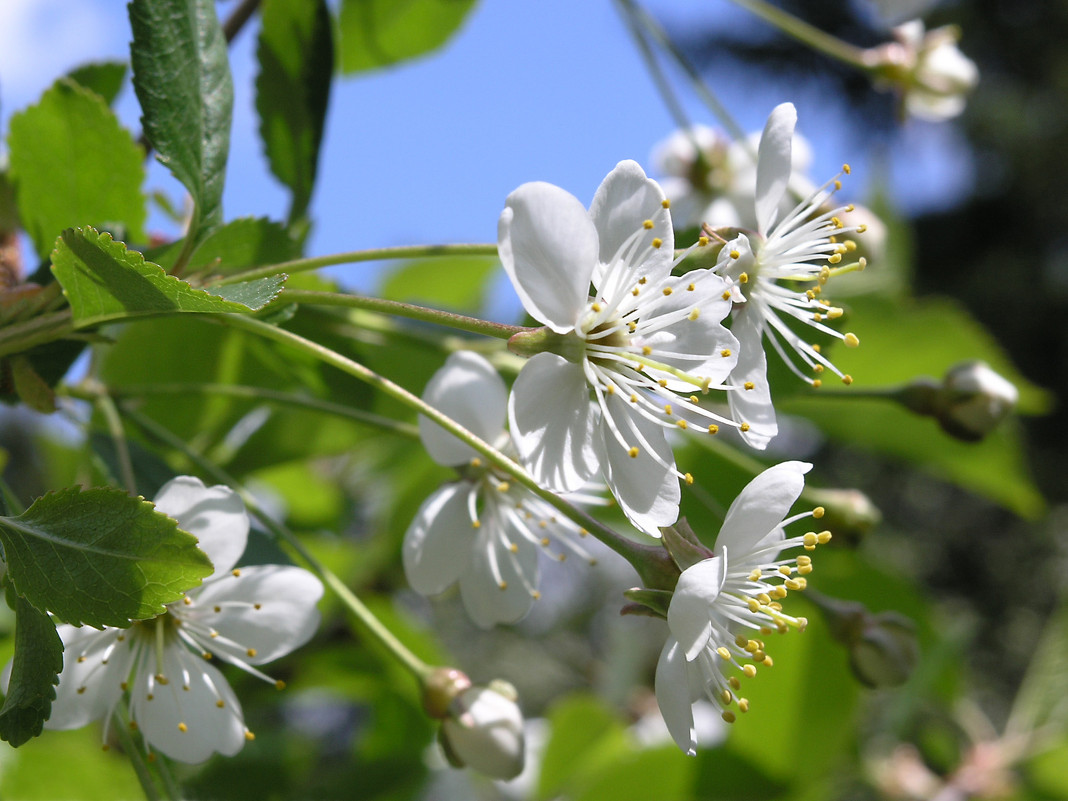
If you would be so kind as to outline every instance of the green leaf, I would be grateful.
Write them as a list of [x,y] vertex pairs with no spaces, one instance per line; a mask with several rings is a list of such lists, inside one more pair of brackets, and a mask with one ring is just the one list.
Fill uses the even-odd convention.
[[109,234],[86,228],[65,230],[57,242],[52,256],[53,271],[71,305],[76,326],[83,327],[110,320],[155,314],[248,312],[260,309],[276,296],[285,280],[285,276],[275,276],[227,286],[210,291],[195,288],[178,278],[167,274],[159,265],[146,261],[140,253],[128,250],[124,244],[113,240]]
[[196,207],[189,234],[196,238],[222,220],[221,204],[229,145],[234,91],[228,61],[227,47],[212,0],[131,0],[129,10],[133,39],[131,46],[134,87],[142,109],[145,134],[157,152],[158,158],[191,193]]
[[442,46],[460,26],[476,0],[343,0],[339,18],[341,53],[340,64],[343,72],[350,73],[379,68],[428,53]]
[[83,225],[122,225],[130,238],[141,239],[147,211],[140,187],[144,179],[143,151],[119,123],[100,95],[64,78],[44,93],[39,103],[11,117],[9,140],[11,173],[15,188],[20,218],[39,255],[46,256],[59,232],[68,227]]
[[178,528],[174,520],[155,510],[151,503],[111,488],[82,489],[76,486],[41,496],[22,515],[0,518],[0,536],[8,566],[8,577],[17,592],[40,611],[50,611],[71,624],[126,626],[130,620],[151,618],[164,612],[164,605],[175,601],[213,570],[210,561],[196,546],[196,538]]
[[47,614],[37,609],[23,598],[16,600],[15,649],[7,694],[0,712],[0,738],[17,747],[40,734],[44,723],[50,715],[52,702],[56,696],[54,689],[63,666],[63,645],[55,626]]
[[126,63],[119,61],[104,61],[85,64],[71,71],[67,77],[82,86],[100,95],[109,106],[113,104],[122,88],[128,67]]
[[[844,398],[824,398],[818,391],[783,399],[781,409],[808,417],[833,438],[873,451],[905,459],[926,471],[994,501],[1024,517],[1033,518],[1046,506],[1029,473],[1018,428],[1010,418],[980,443],[964,443],[945,435],[933,420],[914,415],[892,402],[848,397],[848,389]],[[948,367],[966,359],[981,358],[1016,385],[1020,393],[1019,409],[1039,413],[1048,403],[1048,394],[1022,377],[989,333],[955,302],[939,297],[899,304],[875,297],[851,298],[851,316],[862,345],[855,349],[836,351],[833,357],[840,368],[854,376],[858,390],[877,381],[879,385],[896,385],[924,375],[940,378]],[[906,335],[911,346],[902,344]]]
[[383,297],[394,300],[430,304],[458,310],[474,310],[480,308],[485,300],[489,278],[499,267],[499,261],[494,257],[445,257],[409,261],[388,273],[383,283],[381,293]]
[[293,192],[289,218],[292,222],[304,216],[314,185],[334,65],[333,22],[325,0],[269,0],[262,8],[262,23],[257,54],[260,70],[256,80],[256,107],[261,119],[260,131],[272,173]]

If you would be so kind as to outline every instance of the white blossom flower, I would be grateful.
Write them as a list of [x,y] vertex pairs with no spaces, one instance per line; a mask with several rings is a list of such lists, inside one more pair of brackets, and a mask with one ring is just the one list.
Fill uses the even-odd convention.
[[[435,595],[457,582],[465,608],[478,625],[485,628],[522,619],[538,596],[539,552],[555,542],[593,562],[575,540],[584,532],[527,489],[485,464],[476,451],[425,417],[419,417],[420,436],[431,457],[441,465],[462,468],[463,479],[440,487],[422,504],[404,536],[403,559],[408,582],[419,594]],[[504,425],[507,411],[507,387],[485,358],[467,350],[452,354],[427,385],[422,399],[504,453],[515,452]]]
[[954,26],[945,26],[926,32],[923,21],[915,19],[896,26],[892,31],[895,41],[863,51],[863,60],[876,77],[876,86],[894,90],[900,94],[905,112],[920,119],[937,122],[957,116],[965,109],[967,96],[977,85],[979,78],[978,67],[957,48],[961,32]]
[[[781,318],[790,318],[844,341],[848,347],[860,344],[855,334],[837,332],[822,321],[842,316],[843,311],[821,297],[823,286],[834,272],[864,267],[864,260],[841,266],[843,256],[856,247],[854,241],[842,238],[865,228],[845,225],[841,215],[852,210],[851,206],[831,208],[828,201],[841,184],[837,177],[812,193],[785,214],[780,213],[792,173],[792,143],[797,114],[792,104],[784,103],[772,110],[760,139],[755,180],[755,212],[757,232],[741,234],[723,245],[715,270],[734,281],[735,305],[731,329],[739,342],[739,359],[729,381],[747,390],[727,394],[733,415],[751,424],[743,435],[753,447],[764,447],[777,432],[776,414],[772,405],[763,340],[767,340],[792,371],[812,386],[820,386],[819,374],[829,368],[848,384],[853,381],[820,352],[820,346],[806,341]],[[805,376],[783,346],[788,346],[817,377]]]
[[739,695],[741,679],[724,671],[732,667],[745,678],[755,677],[758,666],[769,667],[773,664],[763,637],[792,628],[803,630],[808,621],[784,613],[780,602],[792,590],[803,590],[812,567],[810,556],[783,557],[784,550],[800,547],[811,550],[830,539],[830,532],[809,532],[801,536],[787,537],[783,528],[803,518],[823,516],[822,508],[789,517],[788,512],[803,490],[804,476],[812,465],[800,462],[786,462],[765,470],[744,488],[730,507],[716,541],[714,555],[683,570],[669,605],[667,616],[670,633],[656,668],[655,693],[666,724],[677,745],[692,756],[696,746],[692,704],[702,697],[719,704],[728,723],[735,720],[734,708],[743,713],[750,707],[747,699]]
[[620,507],[637,527],[653,535],[677,518],[681,478],[664,430],[692,427],[715,432],[720,424],[739,425],[700,407],[698,395],[721,384],[736,363],[736,339],[720,324],[730,307],[726,281],[708,270],[696,270],[675,278],[674,236],[665,195],[634,161],[620,162],[599,186],[589,211],[564,189],[542,182],[524,184],[509,195],[499,221],[498,248],[502,263],[528,312],[558,336],[550,349],[542,348],[523,366],[508,401],[511,429],[523,461],[540,482],[556,490],[574,490],[601,468]]
[[155,499],[156,508],[176,519],[182,529],[198,537],[200,548],[214,561],[214,573],[154,620],[135,622],[129,629],[58,626],[64,645],[64,663],[47,729],[74,729],[101,718],[107,728],[122,696],[129,692],[131,725],[140,732],[147,746],[181,762],[199,763],[215,753],[232,756],[254,737],[245,725],[240,704],[223,674],[209,660],[222,660],[282,687],[255,667],[285,655],[310,639],[320,621],[316,605],[324,590],[319,580],[306,570],[295,566],[261,565],[233,569],[246,544],[250,522],[240,498],[226,486],[207,487],[196,477],[180,476],[164,485]]

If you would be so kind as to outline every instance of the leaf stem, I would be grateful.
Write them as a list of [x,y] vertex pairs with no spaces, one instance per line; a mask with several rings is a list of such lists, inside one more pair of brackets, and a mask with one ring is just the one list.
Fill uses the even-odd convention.
[[497,248],[496,244],[441,244],[431,245],[397,246],[362,250],[294,260],[254,268],[222,278],[214,285],[226,285],[284,273],[289,274],[314,270],[328,266],[373,261],[452,256],[497,256]]
[[477,334],[506,339],[521,331],[530,330],[526,327],[496,323],[468,316],[403,302],[344,293],[284,289],[281,297],[297,303],[348,307],[374,311],[442,325]]
[[779,8],[761,0],[731,0],[737,5],[749,11],[793,38],[821,53],[865,72],[869,71],[863,60],[861,49],[819,29]]
[[124,428],[116,406],[104,387],[100,386],[94,394],[95,404],[103,416],[114,445],[120,473],[120,477],[128,493],[133,496],[138,495],[136,481]]
[[639,543],[624,537],[556,494],[542,487],[517,463],[432,406],[402,387],[362,365],[328,348],[284,329],[241,315],[219,315],[208,319],[297,348],[367,383],[436,423],[487,458],[490,462],[594,536],[630,563],[649,588],[660,589],[671,574],[670,557],[662,547]]
[[276,522],[260,506],[253,495],[223,469],[191,448],[188,444],[151,418],[124,404],[121,411],[150,436],[179,451],[214,480],[229,486],[236,491],[248,509],[270,532],[290,546],[300,557],[338,596],[364,630],[384,647],[423,684],[434,669],[421,660],[391,632],[341,579],[315,557],[288,528]]
[[55,312],[37,316],[23,322],[0,328],[0,357],[24,351],[39,344],[59,339],[75,330],[70,308]]
[[[218,395],[272,402],[346,418],[411,438],[418,438],[418,429],[414,425],[339,404],[304,395],[274,390],[264,387],[216,383],[182,383],[128,385],[110,391],[110,397],[121,399],[149,395],[182,395],[195,394]],[[86,391],[81,385],[60,387],[60,393],[80,399],[91,400],[99,396],[93,391]]]

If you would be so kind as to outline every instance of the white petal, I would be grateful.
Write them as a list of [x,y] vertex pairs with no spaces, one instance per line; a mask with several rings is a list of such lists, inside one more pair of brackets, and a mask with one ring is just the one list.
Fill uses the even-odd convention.
[[797,117],[793,104],[783,103],[776,107],[769,116],[762,134],[758,151],[756,185],[756,210],[759,233],[766,235],[774,223],[777,211],[789,181],[792,167],[792,140]]
[[244,724],[240,704],[226,680],[216,668],[178,643],[173,642],[164,648],[162,673],[168,680],[165,685],[153,679],[154,657],[145,659],[138,671],[131,695],[131,714],[148,745],[173,759],[188,763],[201,763],[215,753],[231,756],[240,751],[246,741]]
[[[775,409],[772,403],[763,338],[762,310],[757,300],[752,300],[736,310],[733,319],[732,331],[738,339],[738,360],[735,369],[731,372],[730,383],[741,388],[727,393],[731,415],[738,423],[749,423],[749,430],[741,433],[742,438],[753,448],[763,450],[778,431]],[[753,383],[753,389],[743,389],[747,382]]]
[[803,490],[804,476],[811,468],[810,464],[797,461],[789,461],[768,468],[753,479],[741,492],[730,506],[716,541],[716,549],[726,548],[735,560],[734,564],[741,564],[756,545],[769,534],[776,531]]
[[667,620],[672,634],[679,642],[689,662],[708,645],[712,630],[711,617],[713,606],[726,579],[727,559],[719,556],[714,556],[690,567],[681,574],[669,605]]
[[678,747],[686,754],[692,756],[696,755],[696,737],[693,720],[691,695],[689,689],[688,666],[678,642],[673,637],[669,637],[658,660],[654,683],[655,694],[660,711],[668,730]]
[[523,769],[525,754],[525,741],[522,715],[516,703],[493,689],[481,687],[471,687],[457,700],[463,712],[458,719],[451,717],[443,721],[443,734],[454,754],[467,766],[492,778],[507,780],[517,777]]
[[573,328],[581,310],[588,300],[590,280],[597,263],[598,243],[597,232],[585,208],[574,196],[559,187],[543,182],[525,183],[510,194],[498,222],[498,251],[502,264],[525,308],[533,317],[559,333],[565,333]]
[[[603,180],[594,197],[590,210],[599,241],[599,266],[612,265],[623,243],[636,232],[643,231],[637,252],[646,254],[647,275],[652,280],[658,279],[669,272],[673,257],[674,237],[669,215],[665,214],[662,204],[666,196],[657,182],[647,177],[641,167],[634,161],[627,160],[619,163]],[[660,238],[662,242],[660,249],[653,249],[650,244],[654,238]],[[652,229],[645,230],[642,223],[651,219],[656,223]],[[601,287],[603,279],[599,275],[594,277],[594,283]]]
[[499,623],[513,623],[525,616],[533,603],[532,588],[538,585],[538,550],[530,542],[513,533],[509,535],[509,542],[513,542],[519,547],[514,554],[500,538],[500,520],[488,516],[479,532],[480,538],[478,550],[473,554],[467,569],[460,579],[461,595],[465,608],[474,622],[482,628],[488,629]]
[[316,606],[324,591],[320,580],[302,567],[277,565],[256,565],[241,568],[239,576],[227,575],[204,584],[201,590],[190,593],[193,602],[191,606],[179,608],[179,615],[216,630],[219,635],[207,649],[223,659],[233,655],[239,663],[262,664],[283,656],[307,642],[317,630],[320,616]]
[[[507,388],[498,373],[484,357],[471,351],[460,351],[450,355],[441,369],[436,372],[427,385],[422,397],[425,402],[454,420],[484,441],[494,444],[503,431],[507,407]],[[421,441],[433,460],[442,465],[453,466],[465,464],[478,455],[476,451],[421,414],[418,420]]]
[[542,351],[527,361],[514,383],[509,402],[509,415],[511,432],[521,459],[540,483],[556,491],[572,491],[578,489],[598,468],[592,442],[592,430],[595,417],[585,377],[580,367],[555,354]]
[[473,527],[467,499],[474,488],[470,482],[463,481],[442,486],[424,501],[406,532],[402,551],[406,577],[414,590],[422,595],[436,595],[458,580],[466,568],[477,540],[477,532]]
[[[104,718],[114,707],[123,692],[121,684],[128,677],[133,657],[131,632],[110,628],[98,630],[85,626],[79,628],[64,624],[56,627],[64,644],[64,664],[50,718],[44,725],[49,729],[60,730],[80,728],[91,721]],[[2,688],[7,691],[8,676],[6,670]]]
[[222,485],[207,487],[198,478],[191,476],[179,476],[164,484],[154,500],[157,509],[178,521],[179,527],[198,538],[199,546],[213,562],[215,571],[209,579],[231,570],[245,550],[249,528],[249,519],[240,497],[231,489]]
[[[674,456],[662,428],[632,412],[625,401],[615,396],[610,396],[606,401],[614,420],[628,441],[639,447],[638,456],[632,457],[620,444],[608,427],[607,423],[602,422],[600,443],[606,481],[625,515],[635,526],[652,536],[660,537],[659,528],[673,523],[677,520],[681,493],[677,476],[654,459],[646,445],[650,446],[663,462],[674,467]],[[639,446],[635,430],[642,436],[646,444]]]

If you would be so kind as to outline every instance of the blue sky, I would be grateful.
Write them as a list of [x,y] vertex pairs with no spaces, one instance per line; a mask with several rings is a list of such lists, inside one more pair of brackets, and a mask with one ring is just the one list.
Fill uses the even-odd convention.
[[[459,34],[442,51],[395,69],[339,79],[334,86],[320,166],[320,179],[310,212],[315,222],[308,255],[400,244],[496,241],[496,219],[508,193],[524,181],[543,180],[559,184],[587,203],[603,176],[621,159],[633,158],[648,166],[650,148],[674,126],[611,0],[541,0],[535,3],[481,0]],[[5,0],[0,36],[0,113],[4,119],[33,101],[59,74],[91,59],[126,58],[129,34],[124,4],[115,0]],[[787,99],[799,106],[799,130],[809,138],[815,152],[814,178],[829,177],[846,160],[855,166],[855,199],[863,200],[870,157],[863,142],[849,138],[849,122],[815,96],[791,94],[789,88],[740,74],[720,79],[716,91],[746,129],[759,129],[772,106]],[[287,209],[287,192],[271,177],[261,154],[253,96],[255,29],[245,29],[231,50],[237,94],[232,147],[224,204],[227,217],[259,215],[281,218]],[[947,204],[967,186],[967,163],[954,126],[909,123],[891,160],[890,178],[896,202],[912,210]],[[703,23],[744,33],[751,20],[724,0],[654,0],[645,4],[656,16],[678,27]],[[673,74],[693,120],[715,123],[678,76]],[[181,190],[160,165],[153,165],[148,184],[179,198]],[[138,109],[129,87],[119,100],[118,114],[136,132]],[[370,288],[369,267],[353,266],[338,272],[361,290]],[[224,15],[234,3],[220,3]]]

